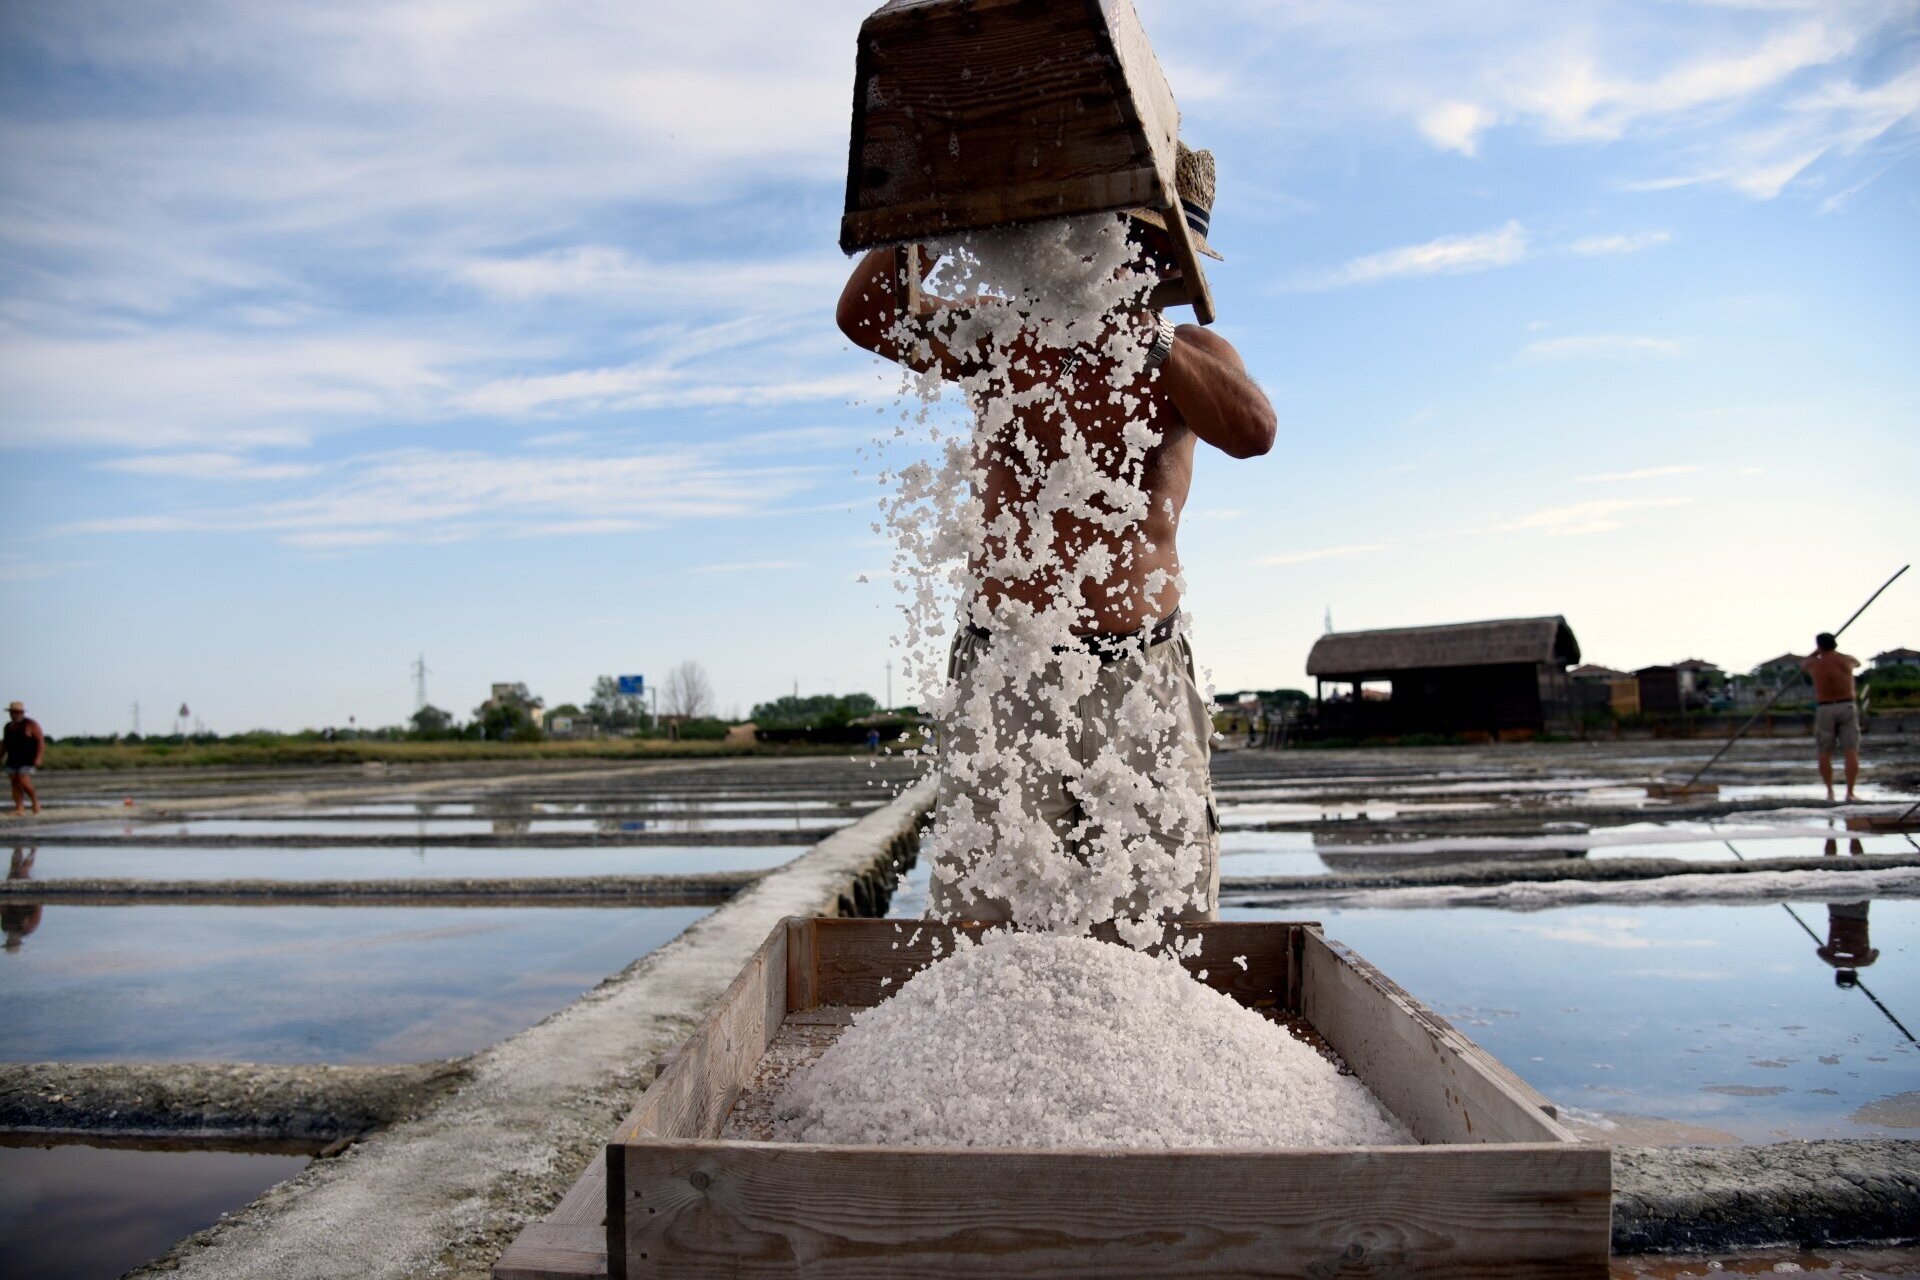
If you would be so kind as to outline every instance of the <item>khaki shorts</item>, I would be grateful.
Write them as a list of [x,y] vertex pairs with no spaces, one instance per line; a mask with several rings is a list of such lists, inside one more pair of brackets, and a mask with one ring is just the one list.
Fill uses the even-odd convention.
[[1821,704],[1816,708],[1815,731],[1819,753],[1830,754],[1838,747],[1841,751],[1857,751],[1860,739],[1860,729],[1857,708],[1853,702]]
[[[1123,742],[1115,712],[1128,690],[1147,690],[1169,725],[1188,793],[1203,800],[1203,812],[1188,814],[1146,808],[1147,838],[1170,860],[1197,848],[1200,870],[1188,889],[1195,901],[1167,917],[1174,920],[1216,919],[1219,881],[1218,824],[1208,767],[1213,726],[1207,699],[1197,683],[1190,645],[1183,633],[1100,664],[1093,688],[1074,702],[1068,724],[1053,709],[1029,707],[1011,698],[996,701],[993,729],[1000,741],[1015,742],[1038,736],[1059,740],[1077,765],[1086,768],[1111,744],[1137,776],[1164,780],[1168,743]],[[1025,761],[1020,763],[1023,820],[1048,826],[1068,852],[1086,861],[1075,845],[1092,831],[1084,805],[1068,787],[1069,775]],[[950,751],[980,759],[972,728],[945,717],[937,728],[941,760],[939,810],[959,805],[982,821],[991,821],[996,807],[982,796],[1006,781],[1008,765],[987,762],[981,777],[969,786],[956,782],[944,764]],[[1006,921],[1012,912],[1006,900],[981,897],[957,888],[968,860],[966,849],[941,848],[935,855],[929,900],[933,915],[994,922]],[[964,629],[952,647],[949,676],[964,701],[979,658],[992,639]],[[1145,914],[1145,903],[1117,898],[1114,912],[1138,919]]]

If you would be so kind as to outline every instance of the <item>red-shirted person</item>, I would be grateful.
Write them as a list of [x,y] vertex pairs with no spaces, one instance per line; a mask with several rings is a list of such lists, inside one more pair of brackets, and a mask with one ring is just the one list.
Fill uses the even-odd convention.
[[45,750],[44,735],[38,723],[27,717],[22,702],[15,700],[9,704],[3,742],[4,763],[10,786],[14,815],[20,816],[26,813],[25,803],[30,800],[33,814],[42,812],[32,776],[43,762]]
[[1857,659],[1838,652],[1836,637],[1830,633],[1820,633],[1816,638],[1816,652],[1800,663],[1811,677],[1817,702],[1815,726],[1819,769],[1827,790],[1828,802],[1835,800],[1832,757],[1836,744],[1844,753],[1846,802],[1854,802],[1859,765],[1860,728],[1856,698],[1854,670],[1860,665]]

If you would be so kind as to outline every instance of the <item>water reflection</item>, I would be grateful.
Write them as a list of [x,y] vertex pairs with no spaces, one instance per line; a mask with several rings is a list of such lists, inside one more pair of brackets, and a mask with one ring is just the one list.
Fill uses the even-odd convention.
[[[1775,1142],[1792,1138],[1912,1136],[1920,1089],[1920,1050],[1901,1020],[1920,985],[1920,901],[1886,898],[1867,904],[1805,903],[1637,905],[1607,903],[1519,912],[1480,907],[1365,909],[1322,904],[1270,909],[1222,907],[1225,919],[1321,919],[1328,937],[1344,941],[1553,1099],[1578,1126],[1615,1142]],[[1853,984],[1837,987],[1833,976],[1845,969]]]
[[[19,903],[8,898],[0,907],[0,932],[4,932],[4,951],[10,953],[20,950],[26,937],[35,932],[41,925],[44,907],[38,903]],[[12,851],[7,879],[11,881],[32,880],[31,872],[38,853],[37,847],[16,847]]]

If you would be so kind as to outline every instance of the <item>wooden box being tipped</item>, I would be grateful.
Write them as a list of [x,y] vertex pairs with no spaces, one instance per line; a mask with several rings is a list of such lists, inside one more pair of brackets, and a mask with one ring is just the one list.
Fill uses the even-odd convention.
[[782,1077],[829,1046],[855,1010],[875,1004],[928,962],[942,926],[879,920],[795,918],[778,927],[691,1038],[677,1052],[555,1215],[525,1232],[495,1270],[500,1280],[567,1277],[1044,1277],[1151,1276],[1604,1277],[1608,1269],[1611,1151],[1574,1140],[1539,1094],[1357,956],[1307,923],[1220,923],[1197,926],[1203,949],[1187,966],[1211,985],[1293,1027],[1365,1082],[1419,1140],[1419,1145],[1336,1149],[1046,1149],[870,1147],[774,1143],[753,1138]]
[[1142,207],[1169,211],[1165,220],[1181,275],[1177,301],[1191,302],[1202,325],[1214,320],[1214,306],[1191,232],[1177,207],[1174,180],[1179,114],[1171,92],[1130,0],[892,0],[866,19],[859,40],[842,248],[848,251],[997,225]]

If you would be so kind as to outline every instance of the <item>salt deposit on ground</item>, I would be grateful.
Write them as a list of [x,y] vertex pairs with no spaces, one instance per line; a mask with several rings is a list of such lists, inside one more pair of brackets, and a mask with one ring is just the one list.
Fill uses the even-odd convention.
[[1192,978],[1174,962],[1087,938],[1003,932],[920,972],[891,999],[861,1014],[837,1043],[791,1081],[779,1107],[780,1136],[791,1141],[870,1144],[1047,1147],[1315,1147],[1409,1143],[1412,1139],[1362,1084],[1279,1026]]
[[1526,910],[1590,903],[1642,903],[1654,905],[1694,902],[1755,902],[1778,901],[1841,902],[1920,895],[1920,869],[1892,868],[1872,870],[1831,871],[1813,870],[1686,874],[1631,881],[1556,880],[1539,882],[1350,890],[1237,900],[1248,906],[1336,902],[1346,908],[1413,908],[1481,906]]

